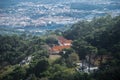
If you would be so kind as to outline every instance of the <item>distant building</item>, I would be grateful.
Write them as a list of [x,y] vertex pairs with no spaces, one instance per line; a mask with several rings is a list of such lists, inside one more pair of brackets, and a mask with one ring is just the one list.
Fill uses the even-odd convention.
[[98,70],[98,67],[96,66],[90,66],[90,69],[87,62],[87,66],[86,64],[78,63],[76,63],[77,67],[78,65],[79,67],[75,69],[79,72],[92,73]]
[[72,41],[73,40],[68,40],[63,37],[58,37],[58,42],[60,46],[71,46],[72,44],[71,45]]
[[58,53],[64,49],[68,49],[72,46],[67,46],[69,45],[65,46],[55,46],[51,48],[51,53],[55,54]]
[[54,46],[51,48],[50,49],[50,53],[53,54],[60,54],[58,53],[64,49],[69,49],[70,48],[72,44],[72,40],[68,40],[63,37],[58,37],[58,43],[59,45]]

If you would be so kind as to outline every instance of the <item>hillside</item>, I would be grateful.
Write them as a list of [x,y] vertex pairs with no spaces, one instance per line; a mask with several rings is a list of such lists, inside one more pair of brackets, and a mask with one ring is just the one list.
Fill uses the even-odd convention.
[[73,40],[72,45],[70,49],[64,49],[55,55],[53,55],[49,54],[49,49],[51,46],[58,45],[58,43],[56,39],[56,37],[60,36],[60,35],[56,34],[55,33],[55,32],[43,37],[44,36],[40,37],[31,35],[24,35],[26,34],[18,35],[0,35],[0,80],[84,80],[119,80],[120,70],[120,20],[120,16],[114,17],[113,18],[109,15],[104,17],[99,18],[95,18],[91,21],[81,21],[77,23],[72,25],[70,29],[66,31],[61,33],[62,36],[70,40]]

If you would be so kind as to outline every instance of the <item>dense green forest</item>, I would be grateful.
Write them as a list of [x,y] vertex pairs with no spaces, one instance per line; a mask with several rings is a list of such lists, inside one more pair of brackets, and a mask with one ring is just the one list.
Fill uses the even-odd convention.
[[[91,21],[81,21],[77,23],[72,25],[69,29],[63,32],[62,31],[60,35],[64,36],[65,38],[73,40],[72,45],[70,49],[64,49],[63,51],[67,52],[66,53],[60,52],[60,57],[57,59],[53,61],[50,58],[48,46],[52,46],[53,44],[57,44],[57,42],[56,38],[50,36],[44,37],[35,36],[22,34],[23,35],[0,35],[0,80],[119,80],[120,70],[120,16],[114,17],[112,17],[108,15],[108,16],[103,17],[99,18],[95,18]],[[96,58],[100,58],[98,67],[100,68],[98,70],[93,72],[94,73],[86,73],[81,71],[81,72],[76,70],[76,63],[79,62],[83,62],[86,60],[86,56],[89,56],[89,60],[94,57]],[[104,57],[105,56],[106,56],[105,61],[103,61]],[[92,64],[90,61],[87,63]],[[59,35],[56,32],[54,34]],[[31,58],[28,60],[29,56]]]
[[109,59],[107,59],[107,62],[103,63],[100,60],[100,67],[98,71],[94,74],[93,74],[96,80],[119,80],[120,78],[119,79],[120,71],[119,73],[120,67],[120,16],[113,18],[112,17],[108,15],[109,16],[102,17],[97,19],[95,18],[90,22],[85,21],[79,22],[78,23],[73,25],[70,30],[66,31],[64,34],[64,36],[70,39],[72,39],[74,40],[72,48],[78,53],[82,60],[83,59],[86,57],[84,56],[88,54],[90,55],[95,54],[101,57],[101,60],[102,60],[103,55],[108,55],[109,57]]

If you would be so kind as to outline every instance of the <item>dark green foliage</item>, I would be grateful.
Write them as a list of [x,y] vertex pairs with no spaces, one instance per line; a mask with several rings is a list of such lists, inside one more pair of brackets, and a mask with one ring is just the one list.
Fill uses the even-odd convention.
[[[19,64],[21,64],[19,63],[27,57],[30,56],[34,55],[33,60],[39,62],[40,60],[39,58],[41,57],[41,59],[44,58],[48,58],[49,56],[47,51],[42,48],[42,45],[44,45],[44,40],[43,40],[39,37],[23,36],[22,35],[20,36],[14,35],[10,36],[4,35],[0,35],[0,69],[3,73],[4,71],[4,70],[6,71],[6,69],[3,68],[10,65],[16,66],[14,65]],[[28,75],[30,74],[28,70],[29,69],[27,69],[23,67],[19,67],[14,69],[13,70],[13,71],[9,73],[6,72],[6,73],[8,75],[6,75],[1,76],[0,74],[0,78],[4,80],[22,80],[26,78],[27,77],[33,78],[32,77]],[[46,67],[48,66],[46,66],[47,62],[44,67]],[[44,65],[44,63],[40,64],[43,65]],[[12,70],[11,67],[10,70]],[[33,66],[35,66],[34,64]]]
[[92,39],[96,36],[93,35],[99,36],[98,35],[105,31],[109,26],[110,28],[110,24],[112,26],[114,25],[112,25],[114,20],[110,17],[112,16],[107,15],[109,16],[98,18],[99,19],[95,18],[91,21],[90,22],[86,21],[81,21],[73,25],[72,25],[71,29],[67,30],[69,31],[64,32],[64,36],[67,38],[74,40],[78,39],[83,40],[84,39],[85,40],[89,39],[87,40]]
[[[107,16],[98,19],[94,18],[93,20],[89,22],[85,21],[81,22],[78,23],[73,25],[70,30],[66,31],[64,35],[66,38],[73,39],[74,41],[72,47],[79,55],[80,57],[80,59],[85,59],[85,56],[88,54],[97,52],[95,53],[98,53],[96,55],[100,57],[100,69],[94,75],[95,79],[98,80],[118,80],[120,79],[119,77],[120,73],[119,72],[120,68],[119,64],[120,66],[120,16],[119,16],[112,18],[110,17],[112,16]],[[108,58],[106,62],[104,63],[102,63],[103,58],[106,54]],[[95,52],[91,52],[92,49],[92,51],[94,50]]]
[[16,67],[13,71],[14,72],[12,72],[6,76],[2,78],[4,79],[2,80],[21,80],[25,79],[26,73],[26,72],[25,68],[20,67]]
[[69,49],[64,49],[61,53],[60,51],[60,55],[63,56],[58,60],[56,60],[55,65],[56,63],[59,64],[69,67],[69,68],[74,67],[75,67],[77,62],[79,62],[79,57],[77,53],[75,53],[75,51],[71,48]]
[[[24,39],[23,41],[19,39],[21,38],[16,35],[12,36],[1,36],[0,39],[0,62],[8,62],[8,64],[14,64],[20,61],[19,59],[25,56],[23,51],[21,51],[23,45],[24,48],[25,44]],[[2,66],[2,63],[1,64]]]
[[[104,80],[102,79],[107,80],[119,80],[120,78],[119,79],[120,71],[119,73],[120,67],[120,45],[119,47],[120,43],[119,45],[120,41],[120,39],[119,35],[120,37],[120,33],[119,29],[120,31],[120,25],[119,27],[120,23],[120,17],[117,17],[113,19],[115,20],[113,24],[115,26],[110,26],[112,27],[108,29],[110,30],[105,31],[102,35],[98,36],[101,38],[99,38],[100,40],[98,43],[100,47],[105,48],[108,52],[109,50],[109,55],[111,55],[112,59],[111,59],[106,63],[102,65],[101,64],[100,71],[98,72],[97,79],[100,80]],[[103,34],[104,36],[105,36],[107,37],[102,37]]]
[[32,64],[30,65],[35,65],[31,67],[32,71],[31,69],[32,72],[30,73],[34,73],[37,77],[42,77],[41,73],[42,73],[49,68],[49,62],[46,60],[44,59],[37,62],[39,63],[36,64]]
[[38,37],[31,39],[33,38],[26,37],[26,38],[23,36],[19,36],[15,35],[11,36],[4,36],[0,35],[0,65],[2,66],[4,63],[5,61],[8,65],[10,64],[14,64],[18,63],[22,60],[27,56],[31,54],[32,54],[40,49],[42,49],[41,46],[42,45],[44,44],[44,41]]
[[49,45],[52,46],[54,46],[51,44],[58,44],[58,42],[56,38],[54,37],[48,37],[45,42]]

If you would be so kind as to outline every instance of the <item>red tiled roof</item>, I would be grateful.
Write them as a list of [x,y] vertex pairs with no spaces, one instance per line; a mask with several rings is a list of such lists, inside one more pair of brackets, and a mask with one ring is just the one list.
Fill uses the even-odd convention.
[[50,49],[51,52],[59,52],[63,50],[63,49],[67,49],[71,47],[71,45],[64,45],[67,44],[71,44],[72,42],[72,40],[68,40],[63,37],[58,37],[58,41],[63,45],[61,46],[62,45],[55,46]]
[[67,45],[68,46],[55,46],[51,48],[51,51],[62,51],[63,49],[67,49],[71,47]]
[[65,43],[72,43],[72,40],[66,40]]
[[63,37],[58,37],[58,41],[59,39],[60,43],[64,44],[65,43],[70,43],[71,45],[72,41],[73,40],[68,40]]

